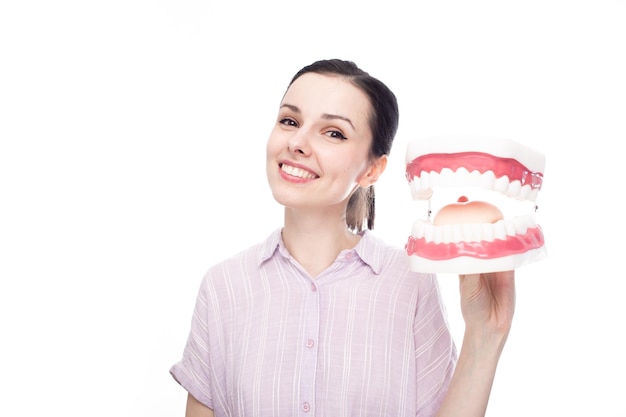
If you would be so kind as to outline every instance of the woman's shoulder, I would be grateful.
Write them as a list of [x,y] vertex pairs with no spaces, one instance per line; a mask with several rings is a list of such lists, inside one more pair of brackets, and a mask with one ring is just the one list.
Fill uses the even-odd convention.
[[401,267],[408,267],[408,256],[404,247],[396,244],[390,243],[369,229],[363,232],[360,244],[364,253],[368,253],[372,256],[383,259],[385,264],[393,263]]
[[434,274],[417,272],[410,269],[409,257],[404,247],[389,243],[370,230],[366,230],[363,234],[360,244],[363,258],[371,261],[373,269],[381,273],[387,273],[400,274],[412,278],[428,279],[432,280],[435,276]]

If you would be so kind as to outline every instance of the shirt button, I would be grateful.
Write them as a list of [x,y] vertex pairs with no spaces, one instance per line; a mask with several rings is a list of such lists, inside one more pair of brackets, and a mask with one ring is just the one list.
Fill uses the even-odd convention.
[[311,407],[310,408],[310,404],[308,402],[304,402],[302,405],[302,410],[305,412],[309,412]]
[[315,344],[313,339],[308,339],[306,342],[306,347],[311,348],[315,345],[313,344]]
[[315,284],[312,284],[311,287],[311,291],[316,292],[317,290],[317,288]]

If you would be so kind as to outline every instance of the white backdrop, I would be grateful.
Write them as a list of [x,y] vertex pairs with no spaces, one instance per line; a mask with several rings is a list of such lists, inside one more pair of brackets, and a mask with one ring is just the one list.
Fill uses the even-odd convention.
[[[272,199],[265,181],[264,146],[287,82],[300,67],[322,57],[351,59],[395,90],[401,106],[401,124],[388,170],[377,187],[378,212],[376,234],[402,247],[416,216],[403,173],[406,142],[419,137],[453,133],[507,137],[546,153],[545,185],[538,198],[538,217],[547,241],[548,259],[518,269],[518,306],[513,329],[499,368],[487,416],[551,416],[570,415],[625,416],[624,270],[623,147],[626,136],[626,1],[386,1],[378,4],[341,0],[240,2],[149,0],[65,1],[5,1],[0,6],[0,358],[1,362],[0,415],[17,417],[48,414],[70,416],[183,416],[186,393],[170,377],[167,370],[182,354],[198,284],[208,266],[260,240],[281,224],[282,210]],[[457,277],[440,275],[452,327],[460,342],[462,323],[458,309]]]

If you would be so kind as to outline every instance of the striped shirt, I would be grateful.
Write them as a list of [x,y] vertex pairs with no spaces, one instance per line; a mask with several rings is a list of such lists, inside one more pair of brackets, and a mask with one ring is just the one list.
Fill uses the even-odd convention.
[[200,286],[189,335],[181,360],[171,367],[170,372],[174,379],[199,401],[214,410],[216,416],[276,417],[431,416],[435,414],[447,389],[457,358],[457,353],[447,323],[435,275],[410,272],[404,250],[386,245],[367,230],[355,248],[342,251],[334,263],[313,280],[284,247],[279,228],[263,242],[210,268]]

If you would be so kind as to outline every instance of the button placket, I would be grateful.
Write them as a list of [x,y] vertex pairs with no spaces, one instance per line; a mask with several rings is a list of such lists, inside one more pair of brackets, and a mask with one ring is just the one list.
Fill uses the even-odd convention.
[[310,284],[310,289],[305,298],[305,325],[301,334],[304,350],[302,353],[302,361],[300,377],[300,388],[299,397],[301,402],[300,411],[301,415],[309,414],[314,414],[315,390],[315,379],[317,364],[317,340],[319,332],[319,322],[320,318],[319,303],[320,292],[317,283],[311,279]]

